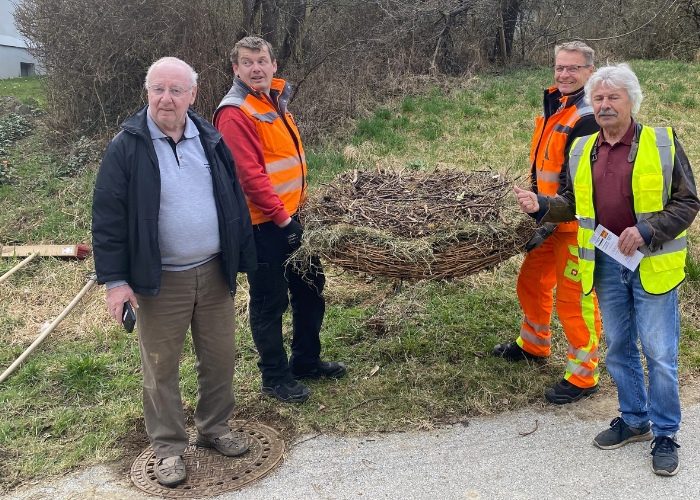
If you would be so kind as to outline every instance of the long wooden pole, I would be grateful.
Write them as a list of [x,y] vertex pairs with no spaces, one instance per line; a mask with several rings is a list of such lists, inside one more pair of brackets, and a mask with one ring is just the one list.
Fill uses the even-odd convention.
[[37,338],[0,376],[0,384],[4,381],[34,350],[56,327],[69,313],[78,303],[82,298],[96,283],[97,277],[93,276],[69,304],[52,322],[52,323],[42,330],[40,334]]
[[0,284],[7,279],[13,274],[20,269],[26,265],[39,255],[38,253],[32,253],[23,260],[0,277]]

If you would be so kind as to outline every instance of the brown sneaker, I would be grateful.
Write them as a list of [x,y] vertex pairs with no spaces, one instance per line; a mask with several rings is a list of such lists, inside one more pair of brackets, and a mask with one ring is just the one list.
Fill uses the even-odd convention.
[[169,487],[174,487],[186,480],[186,470],[184,462],[181,456],[173,456],[169,457],[157,459],[154,469],[154,473],[159,483],[164,486]]
[[211,448],[215,449],[224,456],[233,457],[239,456],[247,452],[250,445],[248,437],[244,432],[236,431],[229,431],[228,433],[216,438],[210,439],[198,434],[196,444],[198,447]]

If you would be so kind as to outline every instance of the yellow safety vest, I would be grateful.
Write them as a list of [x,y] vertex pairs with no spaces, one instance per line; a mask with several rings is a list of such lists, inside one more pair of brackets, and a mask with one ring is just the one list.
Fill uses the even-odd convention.
[[[632,171],[632,188],[635,215],[639,222],[662,210],[670,197],[675,150],[671,127],[642,127]],[[597,224],[593,199],[593,185],[591,153],[599,136],[595,134],[575,139],[569,157],[569,170],[573,185],[578,223],[579,269],[584,294],[589,294],[593,288],[595,261],[595,246],[590,242]],[[649,294],[664,294],[678,286],[685,278],[685,263],[687,252],[686,231],[684,230],[675,239],[665,243],[652,253],[645,244],[639,249],[644,255],[639,268],[641,284]]]

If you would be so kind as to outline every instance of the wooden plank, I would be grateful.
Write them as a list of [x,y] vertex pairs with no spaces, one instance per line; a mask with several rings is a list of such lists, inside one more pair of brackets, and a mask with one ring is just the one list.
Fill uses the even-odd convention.
[[26,257],[33,253],[43,256],[72,257],[77,257],[79,253],[78,245],[19,245],[17,246],[3,246],[0,256],[3,257]]

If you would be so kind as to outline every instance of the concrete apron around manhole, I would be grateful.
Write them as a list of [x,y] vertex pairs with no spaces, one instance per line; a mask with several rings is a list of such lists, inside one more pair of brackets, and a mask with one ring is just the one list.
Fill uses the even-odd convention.
[[154,473],[156,458],[150,446],[135,460],[131,468],[131,480],[136,487],[149,494],[169,498],[198,498],[217,495],[225,492],[239,489],[261,478],[278,465],[284,453],[284,443],[276,430],[262,424],[244,421],[230,421],[231,429],[246,432],[250,437],[250,450],[239,457],[226,457],[212,449],[195,447],[196,431],[189,429],[190,443],[183,457],[187,471],[187,480],[174,488],[165,487],[159,484]]

